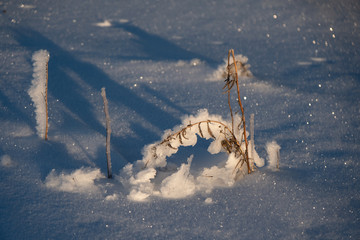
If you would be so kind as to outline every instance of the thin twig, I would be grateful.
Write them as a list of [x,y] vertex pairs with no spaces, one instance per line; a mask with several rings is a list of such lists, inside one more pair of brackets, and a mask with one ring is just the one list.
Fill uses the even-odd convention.
[[251,157],[252,159],[251,164],[251,168],[253,172],[255,167],[254,164],[254,160],[255,162],[254,155],[255,150],[254,131],[254,114],[251,114],[250,117],[250,130],[251,144],[252,142],[251,147]]
[[[231,117],[232,125],[232,130],[234,133],[234,121],[233,112],[231,106],[230,99],[231,101],[230,95],[230,91],[231,87],[228,82],[227,86],[228,88],[227,95],[228,93],[228,101],[229,109]],[[230,67],[229,69],[230,65],[230,51],[228,54],[228,60],[227,73],[228,71],[227,76],[227,81],[230,81]]]
[[107,164],[108,178],[112,178],[111,158],[110,146],[111,128],[110,123],[110,119],[108,107],[108,101],[106,97],[106,92],[104,86],[101,90],[101,94],[103,99],[104,105],[104,109],[106,120],[106,134],[107,132],[106,139],[106,148]]
[[[153,151],[156,153],[152,155],[155,159],[157,157],[156,152],[156,147],[165,144],[169,147],[173,149],[177,149],[170,144],[170,147],[168,144],[173,140],[178,139],[181,145],[182,143],[183,145],[183,140],[184,134],[186,130],[198,125],[200,137],[204,138],[204,136],[200,126],[202,123],[206,123],[208,128],[207,129],[209,134],[212,138],[216,138],[214,134],[212,132],[210,128],[210,124],[217,124],[223,127],[224,128],[224,132],[225,138],[229,143],[229,144],[234,146],[239,153],[240,155],[244,155],[243,151],[241,150],[240,143],[235,136],[233,132],[228,126],[223,123],[219,121],[213,120],[205,120],[190,124],[178,131],[168,136],[159,143],[153,147]],[[145,163],[144,167],[146,168],[150,160],[150,159]],[[226,136],[227,132],[230,136]]]
[[46,118],[45,125],[45,140],[48,140],[48,60],[46,63],[46,74],[45,91],[45,120]]

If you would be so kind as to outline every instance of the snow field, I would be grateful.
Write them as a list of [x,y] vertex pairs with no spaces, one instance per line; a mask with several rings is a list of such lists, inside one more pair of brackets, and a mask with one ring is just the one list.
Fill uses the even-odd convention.
[[[239,160],[234,153],[230,153],[227,160],[221,163],[222,166],[213,166],[202,169],[198,169],[199,175],[194,176],[190,173],[190,169],[194,156],[189,156],[186,163],[182,163],[177,171],[164,179],[159,184],[161,189],[157,190],[154,182],[156,182],[157,168],[164,168],[167,164],[167,158],[174,154],[176,154],[180,147],[196,146],[198,136],[208,140],[214,138],[208,147],[207,151],[212,154],[219,154],[223,149],[221,143],[225,138],[223,126],[215,123],[219,122],[231,127],[231,122],[225,121],[218,115],[210,115],[206,109],[198,110],[197,116],[191,115],[183,118],[181,125],[174,127],[174,130],[166,130],[162,139],[166,139],[168,136],[172,135],[191,123],[196,125],[187,128],[183,134],[179,134],[170,140],[168,144],[154,143],[144,147],[144,154],[142,160],[124,167],[123,174],[120,174],[120,181],[125,185],[130,187],[129,199],[136,201],[143,201],[152,195],[168,198],[184,198],[199,192],[203,192],[210,193],[213,188],[218,187],[230,187],[234,185],[236,179],[245,175],[247,171],[245,163],[240,169],[241,173],[237,173],[237,164]],[[254,154],[253,158],[256,166],[263,166],[263,162],[254,149]],[[242,136],[242,129],[237,128],[233,130],[236,136]],[[239,125],[240,116],[235,116],[234,126]],[[211,123],[207,123],[208,120],[214,121]],[[242,149],[245,152],[244,144]]]
[[[0,239],[262,239],[359,239],[359,188],[359,98],[359,3],[355,1],[246,1],[92,1],[90,5],[80,1],[35,1],[30,4],[14,0],[0,2],[0,167]],[[162,137],[189,124],[189,117],[197,117],[200,109],[207,109],[208,115],[221,117],[221,121],[229,122],[227,98],[223,93],[222,69],[230,48],[246,57],[254,77],[241,79],[240,89],[247,120],[254,114],[255,153],[250,156],[258,159],[256,171],[234,182],[227,176],[236,160],[219,150],[219,142],[199,138],[197,127],[188,132],[187,147],[171,142],[180,149],[158,148],[159,159],[148,162],[150,149],[145,147],[159,142]],[[49,64],[49,142],[38,137],[36,107],[28,93],[34,73],[32,55],[40,49],[46,49],[52,55]],[[106,179],[105,121],[100,91],[101,87],[106,87],[112,124],[111,148],[114,179]],[[281,146],[280,170],[273,171],[277,160]],[[153,165],[144,169],[145,162]],[[216,126],[210,126],[215,135]]]

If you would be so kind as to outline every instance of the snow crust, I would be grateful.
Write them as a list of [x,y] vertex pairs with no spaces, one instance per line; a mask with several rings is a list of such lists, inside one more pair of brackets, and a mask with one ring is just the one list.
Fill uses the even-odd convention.
[[99,191],[99,188],[96,186],[95,181],[100,179],[105,178],[98,168],[80,168],[70,173],[66,173],[62,172],[58,174],[54,168],[45,179],[45,186],[52,189],[60,191],[78,193],[95,193]]
[[[360,36],[359,1],[305,1],[283,0],[263,1],[257,0],[231,1],[122,1],[92,0],[90,5],[78,0],[57,1],[0,1],[0,205],[0,239],[271,239],[360,239],[360,184],[359,72],[360,54],[359,42]],[[189,124],[188,119],[199,114],[198,109],[209,109],[206,117],[220,116],[222,121],[229,123],[227,96],[223,94],[223,75],[227,59],[227,51],[231,48],[248,59],[253,77],[240,76],[240,91],[247,123],[251,114],[255,116],[254,132],[256,153],[250,153],[256,164],[255,172],[236,181],[229,177],[236,159],[219,150],[219,145],[210,139],[200,139],[198,133],[191,135],[178,150],[161,148],[157,160],[152,159],[146,146],[157,143],[167,129],[169,134]],[[36,66],[31,60],[34,52],[45,48],[51,55],[49,71],[49,118],[51,126],[49,140],[45,141],[37,135],[36,105],[28,93]],[[113,179],[105,179],[106,168],[105,125],[100,87],[106,87],[112,121],[112,157]],[[279,147],[281,152],[280,169],[273,168]],[[47,59],[46,55],[36,60],[38,66]],[[233,94],[230,101],[236,102],[237,95]],[[147,154],[151,161],[144,167]],[[216,126],[210,125],[212,131],[216,132]]]
[[269,141],[266,145],[266,149],[268,156],[268,167],[273,170],[277,169],[280,161],[280,151],[281,147],[274,141],[270,142]]

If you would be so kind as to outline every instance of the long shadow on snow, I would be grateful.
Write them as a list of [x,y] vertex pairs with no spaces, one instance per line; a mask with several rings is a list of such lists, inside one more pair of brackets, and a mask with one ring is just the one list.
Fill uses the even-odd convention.
[[[53,168],[59,173],[63,171],[68,172],[73,171],[82,167],[87,167],[91,166],[94,167],[94,165],[86,162],[77,160],[72,157],[68,152],[66,148],[63,144],[51,140],[45,141],[42,139],[40,139],[36,136],[31,136],[30,141],[39,142],[38,148],[36,151],[29,153],[29,161],[33,161],[35,166],[37,166],[40,172],[41,178],[44,181]],[[31,139],[35,137],[37,139]]]
[[[10,120],[17,121],[21,120],[27,123],[34,122],[36,121],[31,119],[30,118],[30,117],[25,114],[24,114],[23,110],[18,107],[17,104],[13,103],[6,95],[1,89],[0,91],[0,102],[4,107],[1,111],[0,119],[3,118],[7,120]],[[32,130],[36,131],[35,127],[33,127]]]
[[131,123],[130,128],[132,129],[134,137],[130,138],[127,136],[112,136],[111,140],[112,144],[111,149],[122,155],[127,161],[131,162],[142,159],[142,155],[141,151],[145,145],[152,143],[160,139],[151,131],[140,124],[136,123]]
[[164,60],[168,61],[189,60],[196,58],[206,62],[211,65],[218,63],[212,59],[211,59],[200,54],[195,53],[184,49],[169,41],[157,35],[149,33],[138,27],[130,23],[118,23],[114,22],[111,27],[122,29],[130,33],[134,36],[136,36],[133,41],[140,49],[145,55],[144,57],[135,56],[131,56],[123,57],[124,59],[135,60],[139,59],[159,61]]
[[[101,87],[106,87],[108,98],[111,98],[111,101],[122,104],[136,112],[149,122],[160,129],[167,129],[179,123],[179,120],[150,103],[139,97],[130,90],[120,85],[107,76],[101,69],[89,63],[82,61],[72,54],[60,47],[37,31],[30,29],[19,28],[21,29],[12,29],[17,40],[20,44],[33,52],[40,49],[47,49],[51,56],[49,64],[49,93],[62,102],[72,113],[76,115],[78,119],[74,119],[88,125],[91,129],[104,134],[104,128],[96,118],[88,101],[82,94],[83,88],[77,82],[75,78],[79,78],[95,89],[100,91]],[[137,149],[141,149],[136,140],[131,140],[127,139],[127,141],[132,141]]]

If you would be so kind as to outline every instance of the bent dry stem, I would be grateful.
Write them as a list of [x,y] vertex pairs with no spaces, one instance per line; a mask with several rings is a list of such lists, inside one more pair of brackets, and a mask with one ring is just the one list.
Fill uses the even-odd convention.
[[[157,147],[162,146],[177,150],[178,147],[174,147],[177,140],[176,146],[182,146],[184,139],[188,139],[186,136],[188,130],[194,127],[198,126],[198,134],[202,139],[204,137],[203,131],[207,131],[211,138],[216,139],[209,125],[216,125],[221,129],[220,133],[222,134],[221,143],[222,148],[229,154],[234,152],[235,157],[239,159],[233,171],[233,175],[237,173],[245,162],[249,175],[254,169],[250,166],[247,135],[246,134],[246,128],[244,110],[241,100],[239,86],[238,67],[239,67],[243,76],[251,76],[251,75],[246,66],[240,61],[236,61],[234,53],[234,50],[230,49],[228,53],[228,64],[225,72],[227,77],[225,80],[225,85],[223,88],[228,95],[228,102],[231,119],[231,127],[219,121],[208,119],[189,124],[178,131],[168,136],[152,148],[153,152],[152,159],[148,159],[144,166],[147,167],[151,161],[158,158],[156,151]],[[230,98],[231,89],[236,85],[237,92],[237,102],[241,111],[241,123],[238,125],[239,131],[241,127],[243,130],[240,136],[236,136],[234,128],[234,117],[233,110],[231,106],[231,96]],[[230,59],[232,56],[233,62],[230,65]],[[201,126],[206,124],[207,128]]]

